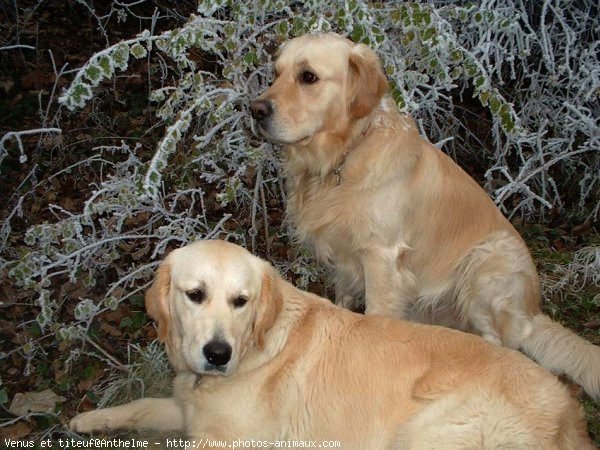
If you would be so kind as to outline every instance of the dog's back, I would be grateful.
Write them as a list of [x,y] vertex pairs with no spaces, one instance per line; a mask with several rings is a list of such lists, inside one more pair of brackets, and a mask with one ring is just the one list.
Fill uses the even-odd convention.
[[[540,449],[585,450],[594,448],[586,434],[585,426],[577,405],[562,395],[552,402],[552,409],[541,408],[539,404],[518,405],[514,400],[507,397],[491,395],[484,390],[469,389],[467,397],[460,391],[433,401],[425,407],[407,423],[400,426],[393,448],[405,450],[430,449],[476,449],[485,450],[508,449]],[[544,385],[546,394],[550,393]]]
[[[557,378],[517,352],[490,344],[475,336],[439,327],[431,327],[374,316],[364,316],[317,304],[311,307],[302,323],[303,354],[308,355],[300,362],[306,385],[311,390],[304,410],[331,411],[327,418],[337,424],[328,422],[323,430],[338,428],[348,435],[362,426],[380,430],[379,435],[385,442],[387,430],[396,430],[394,448],[411,449],[459,448],[496,449],[505,448],[594,449],[588,437],[581,408]],[[289,345],[297,355],[299,343],[292,336]],[[332,398],[332,391],[337,392],[344,401]]]
[[[438,329],[438,333],[431,339],[426,347],[430,352],[431,366],[414,384],[413,395],[424,402],[421,410],[406,424],[400,427],[396,448],[409,449],[430,449],[434,448],[455,449],[594,449],[588,437],[581,406],[571,397],[566,387],[554,376],[517,352],[493,345],[471,336]],[[426,339],[427,329],[416,331],[415,339]]]

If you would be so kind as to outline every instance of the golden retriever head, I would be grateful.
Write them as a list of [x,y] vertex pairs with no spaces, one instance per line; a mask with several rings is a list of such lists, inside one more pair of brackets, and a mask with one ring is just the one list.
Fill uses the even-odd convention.
[[289,144],[309,145],[315,136],[321,134],[340,136],[348,135],[350,129],[355,121],[368,115],[379,103],[387,89],[388,85],[377,56],[370,48],[331,33],[318,35],[306,35],[290,40],[280,48],[274,64],[275,78],[273,84],[250,105],[251,113],[255,120],[257,131],[266,138],[278,143]]
[[158,322],[158,338],[165,343],[170,361],[176,371],[189,370],[199,374],[214,374],[229,375],[234,371],[250,345],[254,345],[260,349],[264,347],[264,335],[273,325],[279,313],[282,301],[275,286],[278,276],[272,266],[236,245],[221,240],[197,242],[171,252],[156,272],[154,283],[146,294],[146,308],[150,316]]

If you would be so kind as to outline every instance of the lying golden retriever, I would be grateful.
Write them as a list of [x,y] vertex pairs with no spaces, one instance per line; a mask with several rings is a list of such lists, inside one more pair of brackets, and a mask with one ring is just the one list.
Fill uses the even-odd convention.
[[420,136],[412,118],[399,112],[391,98],[385,96],[388,85],[376,54],[365,45],[357,45],[335,34],[301,36],[284,44],[275,59],[275,81],[251,106],[257,133],[285,147],[284,169],[289,191],[287,214],[295,226],[298,239],[312,245],[321,260],[331,264],[335,270],[336,303],[352,309],[364,295],[366,312],[448,326],[479,334],[490,342],[522,350],[549,370],[567,374],[596,399],[600,399],[600,349],[561,326],[540,311],[537,273],[525,243],[481,187],[447,156]]
[[176,373],[173,398],[146,398],[120,406],[83,413],[73,418],[69,426],[77,432],[123,428],[143,428],[166,431],[184,430],[190,439],[208,446],[211,441],[258,440],[272,444],[277,440],[339,441],[343,449],[568,449],[581,450],[594,448],[587,436],[580,406],[571,398],[566,388],[552,375],[517,352],[489,344],[478,337],[450,329],[358,314],[339,308],[324,299],[299,290],[281,278],[272,266],[236,245],[220,241],[200,241],[172,252],[158,269],[154,283],[146,296],[147,311],[158,323],[159,338],[165,342],[169,359]]

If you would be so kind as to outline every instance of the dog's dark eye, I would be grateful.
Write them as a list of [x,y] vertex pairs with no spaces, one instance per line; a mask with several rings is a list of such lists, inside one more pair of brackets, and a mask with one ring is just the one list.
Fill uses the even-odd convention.
[[240,308],[244,306],[248,301],[248,298],[242,295],[241,295],[233,299],[232,303],[235,309],[236,308]]
[[316,83],[318,81],[318,77],[313,73],[310,71],[303,71],[301,75],[301,80],[303,83],[310,84]]
[[201,304],[205,299],[206,298],[206,294],[204,290],[202,289],[197,289],[195,290],[186,292],[186,294],[191,301],[195,303]]

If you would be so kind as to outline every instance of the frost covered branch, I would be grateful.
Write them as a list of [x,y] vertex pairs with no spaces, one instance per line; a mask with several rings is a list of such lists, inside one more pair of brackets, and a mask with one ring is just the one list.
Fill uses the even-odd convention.
[[37,129],[32,129],[20,131],[14,131],[4,134],[0,140],[0,162],[1,164],[8,152],[6,148],[6,142],[10,139],[15,139],[18,145],[19,150],[21,155],[19,159],[20,162],[23,163],[27,161],[27,156],[24,149],[22,139],[21,141],[21,136],[25,136],[37,134],[54,133],[60,134],[63,131],[59,128],[39,128]]
[[[73,76],[71,84],[61,93],[59,102],[72,112],[90,103],[101,90],[101,83],[132,69],[132,61],[143,58],[152,70],[150,104],[157,118],[152,130],[163,129],[159,142],[131,147],[122,142],[94,146],[94,154],[68,166],[100,174],[76,209],[45,204],[52,220],[33,224],[13,248],[11,221],[20,216],[38,183],[26,194],[14,196],[13,207],[0,229],[3,258],[0,262],[18,286],[33,291],[39,329],[66,339],[81,339],[100,312],[116,308],[145,289],[158,260],[172,248],[199,239],[217,237],[248,243],[252,250],[271,252],[277,242],[287,238],[287,229],[269,222],[274,210],[278,213],[286,199],[274,147],[253,137],[246,105],[271,82],[271,57],[278,46],[291,37],[306,33],[335,31],[377,49],[390,82],[390,93],[400,108],[413,114],[427,135],[481,180],[505,214],[543,220],[549,209],[575,221],[598,220],[600,211],[600,124],[597,105],[600,92],[599,38],[600,20],[593,0],[526,2],[520,0],[400,2],[370,2],[362,0],[337,0],[296,2],[277,0],[200,0],[196,12],[180,27],[156,34],[154,27],[105,48],[74,72],[54,69],[56,77]],[[60,283],[82,284],[91,293],[99,280],[103,280],[102,293],[76,299],[76,316],[66,322],[58,317]],[[304,288],[322,275],[307,252],[301,249],[293,261],[274,261],[281,268],[294,274],[296,283]],[[0,162],[7,157],[6,141],[15,139],[23,162],[27,155],[22,136],[38,133],[61,133],[47,106],[43,112],[43,128],[7,133],[0,142]],[[113,1],[108,14],[133,14],[131,8],[142,1]],[[90,10],[102,30],[107,17]],[[593,267],[596,260],[581,258],[579,264]],[[78,1],[91,9],[91,2]]]

